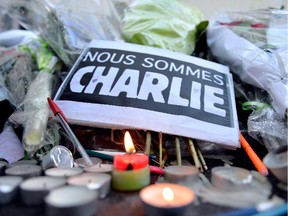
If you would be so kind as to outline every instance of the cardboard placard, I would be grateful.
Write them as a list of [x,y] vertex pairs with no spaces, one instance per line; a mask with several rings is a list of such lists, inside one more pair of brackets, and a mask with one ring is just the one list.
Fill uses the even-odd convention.
[[232,77],[227,66],[179,53],[156,48],[121,42],[105,41],[93,41],[81,55],[76,62],[59,89],[54,99],[71,123],[82,125],[122,129],[138,129],[149,130],[210,141],[231,147],[239,147],[239,132],[234,93]]

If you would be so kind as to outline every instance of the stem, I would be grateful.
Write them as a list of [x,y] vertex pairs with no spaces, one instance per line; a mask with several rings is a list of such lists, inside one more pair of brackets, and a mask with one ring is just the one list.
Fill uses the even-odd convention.
[[177,165],[180,166],[182,165],[182,161],[181,154],[180,143],[179,138],[177,135],[175,138],[175,147],[176,151]]
[[159,165],[162,169],[164,165],[162,159],[163,161],[162,157],[163,159],[163,149],[162,136],[162,132],[159,132]]
[[208,170],[208,168],[205,160],[202,153],[200,148],[198,144],[196,142],[195,146],[199,157],[201,162],[204,169],[204,170]]
[[148,155],[149,155],[150,151],[151,143],[151,134],[148,130],[146,133],[146,142],[145,149],[144,153]]
[[197,168],[201,171],[203,171],[203,170],[198,157],[196,152],[194,144],[191,138],[189,138],[188,141],[188,146],[190,153],[191,154],[195,164],[196,168]]

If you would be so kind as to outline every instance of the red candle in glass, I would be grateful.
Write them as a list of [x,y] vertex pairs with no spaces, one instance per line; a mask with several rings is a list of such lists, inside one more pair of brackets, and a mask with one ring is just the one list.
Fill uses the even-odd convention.
[[136,151],[135,147],[134,147],[132,139],[129,132],[125,132],[124,141],[125,146],[126,154],[116,155],[114,157],[114,167],[112,173],[112,186],[114,189],[126,191],[138,190],[150,183],[149,159],[147,155],[139,153],[135,153]]
[[147,155],[138,153],[135,153],[136,151],[135,147],[134,147],[132,139],[129,133],[129,132],[126,131],[124,137],[125,150],[127,153],[128,154],[119,155],[115,155],[114,158],[114,169],[119,170],[123,170],[121,171],[128,170],[135,170],[143,168],[147,166],[149,161],[149,159]]

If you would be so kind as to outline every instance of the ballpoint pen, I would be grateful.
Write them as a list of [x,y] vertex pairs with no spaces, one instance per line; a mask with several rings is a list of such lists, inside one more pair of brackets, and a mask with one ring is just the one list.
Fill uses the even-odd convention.
[[53,113],[58,119],[65,131],[68,135],[72,142],[75,147],[76,147],[80,154],[83,158],[88,166],[94,165],[93,164],[91,160],[81,144],[75,135],[70,127],[66,118],[63,112],[51,98],[47,98],[49,106],[50,106],[51,110]]

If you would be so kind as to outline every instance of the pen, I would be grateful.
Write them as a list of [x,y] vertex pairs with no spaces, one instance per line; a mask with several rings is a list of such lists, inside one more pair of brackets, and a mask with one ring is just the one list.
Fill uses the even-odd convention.
[[246,152],[252,162],[256,168],[262,175],[267,176],[268,174],[269,173],[267,168],[255,152],[251,147],[244,137],[240,131],[240,141],[241,145]]
[[66,132],[70,138],[74,146],[76,147],[80,154],[83,158],[88,166],[94,165],[93,164],[91,160],[81,144],[71,129],[65,116],[61,109],[57,106],[51,98],[47,98],[48,102],[49,105],[53,113],[58,119]]

